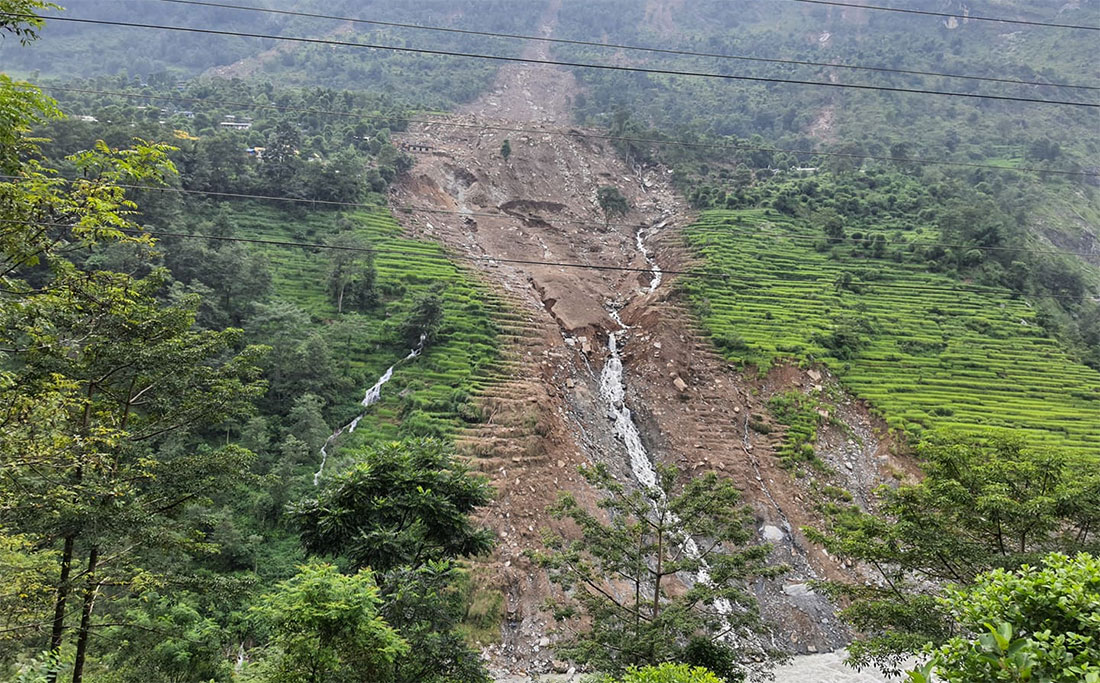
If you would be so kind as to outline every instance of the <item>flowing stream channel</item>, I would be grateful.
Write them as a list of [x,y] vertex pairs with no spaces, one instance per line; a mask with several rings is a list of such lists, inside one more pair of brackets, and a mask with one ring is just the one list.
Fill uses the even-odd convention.
[[313,485],[317,486],[323,474],[329,454],[328,450],[335,440],[344,434],[354,432],[360,422],[365,416],[370,407],[380,400],[382,387],[391,380],[394,371],[398,364],[414,359],[422,353],[427,335],[422,334],[416,347],[411,350],[408,355],[387,369],[374,385],[367,389],[361,403],[363,409],[351,422],[337,430],[326,439],[319,452],[321,457],[319,468],[313,477]]
[[[609,333],[608,340],[609,355],[600,374],[599,392],[607,407],[609,419],[613,421],[613,433],[622,441],[629,457],[631,471],[639,485],[653,488],[657,483],[656,469],[642,442],[639,430],[626,403],[626,389],[621,351],[620,336],[630,328],[621,319],[620,314],[623,304],[608,302],[608,314],[619,326],[619,330]],[[843,664],[844,652],[796,656],[775,672],[777,683],[877,683],[887,680],[877,671],[857,672]],[[653,273],[646,293],[653,293],[662,283],[662,271],[645,245],[647,230],[641,227],[635,234],[637,246]],[[715,609],[725,622],[734,612],[734,606],[727,600],[723,599],[715,602]],[[735,634],[731,632],[728,637],[740,635],[746,638],[741,644],[763,653],[764,645],[749,633]],[[698,558],[700,552],[695,540],[689,537],[683,541],[684,552],[689,556]],[[695,579],[705,585],[713,584],[707,565],[704,561]],[[757,673],[750,664],[749,678],[755,678]]]
[[[639,430],[625,401],[626,392],[619,336],[630,328],[620,318],[621,304],[611,303],[607,307],[610,316],[621,328],[608,334],[608,356],[600,375],[599,392],[607,406],[609,419],[614,422],[613,433],[623,442],[628,454],[631,470],[637,482],[644,487],[652,488],[657,485],[657,475],[653,463],[642,442]],[[637,246],[651,269],[652,276],[647,293],[654,293],[662,281],[662,271],[645,246],[645,229],[639,229],[636,233]],[[724,620],[735,610],[728,600],[720,599],[715,602],[715,608]],[[683,550],[688,556],[699,558],[700,552],[695,540],[689,537],[683,541]],[[708,567],[704,561],[695,579],[707,585],[712,583]]]

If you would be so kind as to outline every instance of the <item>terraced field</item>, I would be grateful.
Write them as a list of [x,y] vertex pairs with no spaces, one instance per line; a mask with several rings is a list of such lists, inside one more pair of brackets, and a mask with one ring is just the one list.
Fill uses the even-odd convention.
[[338,315],[326,292],[331,251],[270,245],[255,245],[269,259],[276,296],[302,307],[323,330],[330,347],[341,356],[340,369],[354,378],[357,388],[339,412],[348,421],[358,414],[363,391],[409,352],[397,329],[418,296],[434,292],[443,302],[443,323],[437,340],[417,359],[398,363],[391,381],[384,386],[381,402],[372,407],[348,442],[414,435],[449,435],[465,420],[479,420],[470,399],[507,370],[509,364],[498,351],[498,337],[511,331],[516,317],[507,304],[481,284],[471,273],[449,260],[439,245],[402,238],[400,227],[385,210],[344,213],[309,212],[297,215],[256,204],[236,205],[233,214],[239,237],[319,243],[336,230],[337,221],[351,220],[354,232],[376,250],[377,286],[382,295],[382,304],[369,314]]
[[706,212],[686,233],[689,244],[713,277],[683,277],[682,285],[718,348],[730,359],[765,369],[781,358],[820,361],[835,371],[855,394],[869,400],[893,427],[917,436],[925,429],[947,427],[976,432],[1010,428],[1026,436],[1035,445],[1062,448],[1072,453],[1100,458],[1100,373],[1074,361],[1037,325],[1030,305],[996,289],[969,285],[909,264],[857,255],[857,251],[839,249],[832,255],[814,250],[812,241],[821,237],[820,230],[763,209]]

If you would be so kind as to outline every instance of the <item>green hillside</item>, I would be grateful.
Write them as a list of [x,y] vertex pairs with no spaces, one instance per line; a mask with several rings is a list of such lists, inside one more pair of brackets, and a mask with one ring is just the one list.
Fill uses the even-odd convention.
[[686,278],[682,284],[718,347],[732,360],[765,368],[780,358],[820,361],[836,372],[855,394],[870,401],[894,427],[916,436],[925,429],[952,427],[975,432],[1012,427],[1038,444],[1061,447],[1078,454],[1100,455],[1100,373],[1073,360],[1038,324],[1035,309],[1000,288],[976,286],[908,264],[856,254],[855,247],[837,248],[831,255],[814,249],[811,241],[821,235],[804,220],[787,218],[769,210],[707,211],[686,233],[688,242],[708,270],[722,273],[729,277]]
[[378,252],[375,259],[381,302],[377,309],[366,314],[346,313],[339,317],[327,290],[331,251],[259,244],[252,247],[265,256],[272,274],[273,296],[307,310],[335,354],[340,371],[354,379],[356,387],[338,413],[343,423],[357,415],[362,394],[385,370],[410,352],[402,338],[398,329],[420,296],[435,294],[443,304],[442,326],[436,339],[419,358],[400,364],[383,392],[383,400],[371,408],[353,436],[357,441],[395,438],[406,435],[449,435],[465,418],[476,419],[469,399],[506,367],[498,352],[497,335],[512,317],[503,302],[484,287],[470,272],[452,262],[438,245],[401,237],[401,228],[384,209],[343,214],[312,211],[296,215],[259,204],[235,204],[231,215],[239,237],[250,239],[319,242],[336,220],[350,219],[354,233]]

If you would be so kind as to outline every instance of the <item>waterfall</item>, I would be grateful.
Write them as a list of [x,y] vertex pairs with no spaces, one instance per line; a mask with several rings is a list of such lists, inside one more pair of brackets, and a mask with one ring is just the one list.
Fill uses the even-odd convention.
[[[608,303],[608,314],[621,328],[608,334],[608,357],[600,374],[599,383],[599,393],[607,407],[608,417],[613,423],[613,434],[624,443],[628,456],[632,474],[639,485],[649,488],[657,486],[656,469],[642,442],[639,430],[625,401],[626,390],[619,335],[629,329],[620,316],[621,304]],[[713,582],[707,563],[700,559],[701,552],[696,541],[688,535],[681,544],[687,555],[700,560],[701,566],[695,577],[696,581],[711,587]],[[648,289],[648,293],[653,293],[662,282],[662,271],[644,245],[645,230],[640,228],[636,233],[636,244],[651,268],[653,275]],[[724,622],[728,623],[735,610],[729,600],[723,598],[715,601],[714,606]],[[734,635],[732,631],[726,637],[731,639]]]
[[386,370],[376,383],[367,389],[361,403],[363,410],[351,422],[337,430],[327,438],[320,450],[321,461],[318,469],[313,478],[314,487],[318,485],[327,463],[329,446],[339,437],[345,433],[353,433],[359,423],[365,416],[369,408],[380,400],[382,386],[389,382],[397,365],[415,358],[419,356],[423,350],[427,334],[421,334],[417,346],[411,350],[409,354]]
[[663,273],[659,266],[651,255],[644,243],[646,235],[646,229],[640,226],[635,233],[637,247],[651,268],[652,275],[650,284],[648,288],[648,293],[652,293],[660,286],[663,277]]

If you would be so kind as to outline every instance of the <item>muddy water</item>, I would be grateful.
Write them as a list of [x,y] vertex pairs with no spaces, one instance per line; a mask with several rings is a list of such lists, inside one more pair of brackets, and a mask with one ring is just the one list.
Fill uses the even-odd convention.
[[[844,652],[837,652],[798,656],[787,665],[777,668],[774,672],[774,683],[900,683],[900,679],[889,679],[879,673],[869,671],[857,672],[843,664]],[[577,673],[571,674],[543,674],[536,678],[520,675],[513,675],[495,679],[495,683],[535,683],[583,683],[588,675]]]
[[844,651],[838,652],[797,656],[789,663],[775,670],[775,683],[885,683],[889,681],[901,681],[896,678],[890,679],[877,670],[871,669],[857,671],[843,664]]

